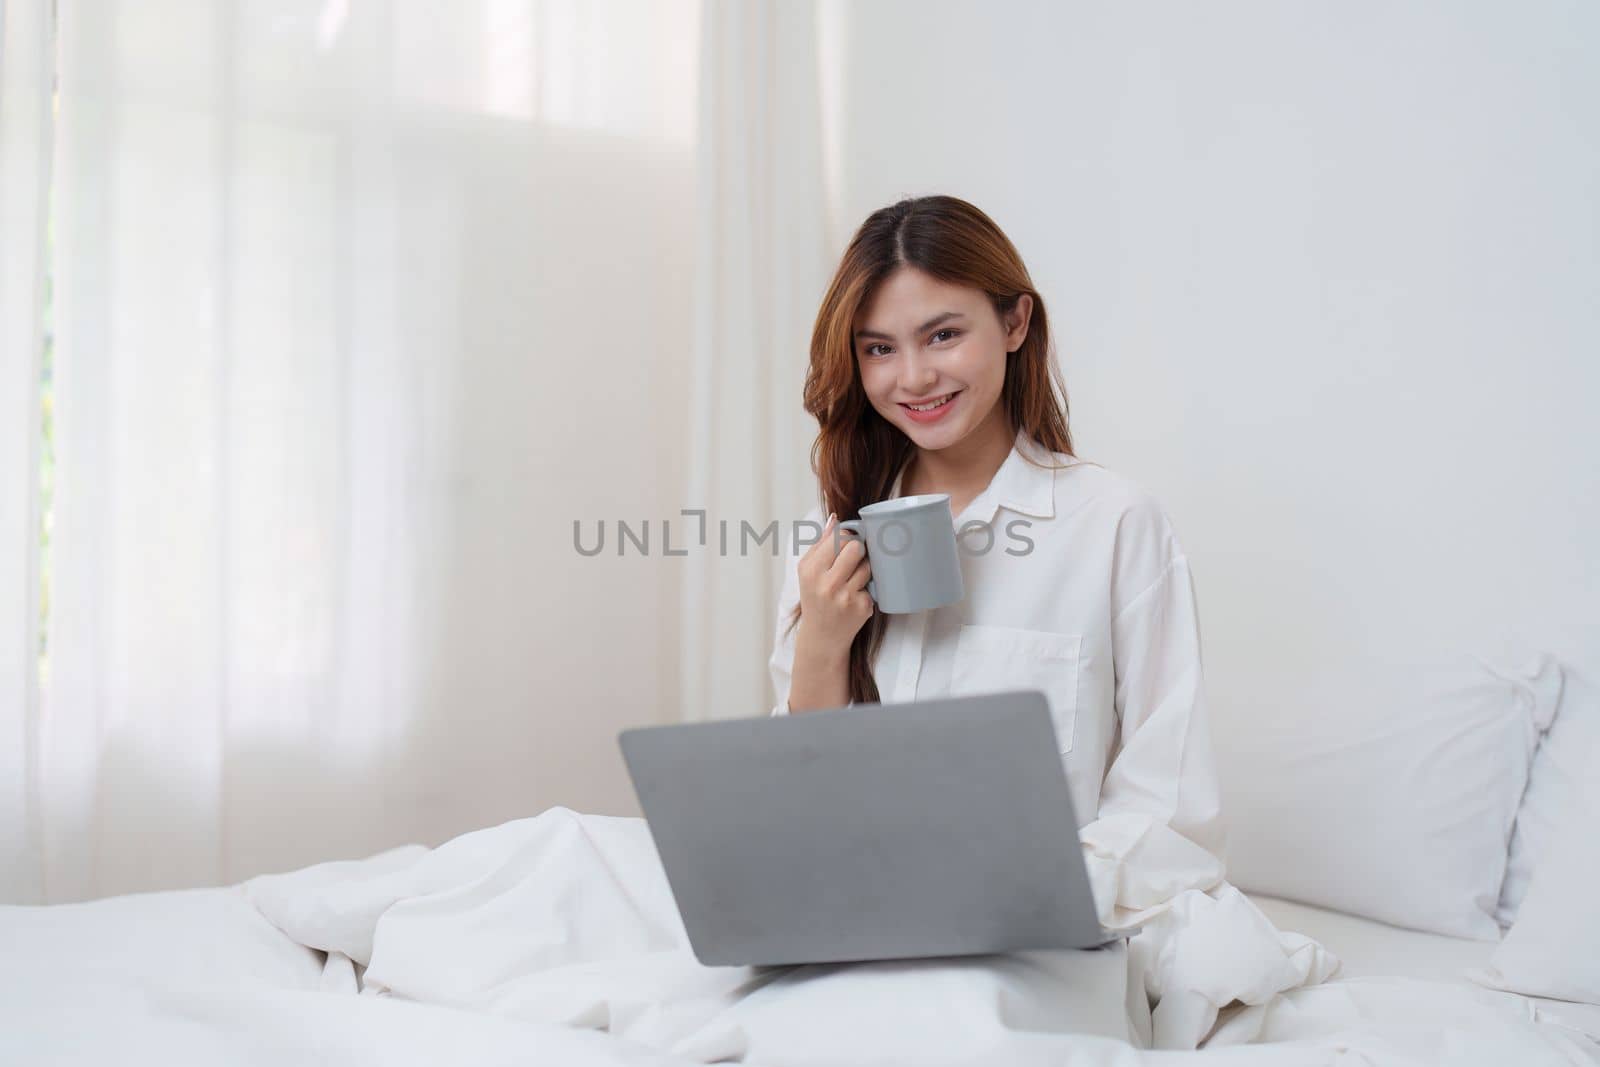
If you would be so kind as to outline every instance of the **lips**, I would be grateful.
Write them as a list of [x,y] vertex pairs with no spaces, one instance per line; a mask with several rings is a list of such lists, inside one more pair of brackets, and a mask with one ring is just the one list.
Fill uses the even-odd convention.
[[901,403],[901,407],[912,420],[921,423],[933,422],[943,417],[952,407],[961,390],[956,391],[915,404]]

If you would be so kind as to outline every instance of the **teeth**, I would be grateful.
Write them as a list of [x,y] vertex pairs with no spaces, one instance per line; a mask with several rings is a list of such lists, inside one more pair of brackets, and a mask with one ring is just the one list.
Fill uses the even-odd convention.
[[907,405],[912,410],[922,412],[930,411],[946,403],[954,394],[948,394],[936,400],[923,405]]

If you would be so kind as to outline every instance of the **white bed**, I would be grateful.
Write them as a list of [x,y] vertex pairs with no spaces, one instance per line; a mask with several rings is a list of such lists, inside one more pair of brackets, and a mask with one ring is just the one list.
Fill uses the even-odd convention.
[[1258,903],[1277,925],[1321,939],[1346,961],[1335,979],[1227,1012],[1209,1047],[1197,1052],[1143,1052],[1109,1035],[1121,1021],[1123,959],[1115,954],[1056,954],[762,971],[699,968],[687,955],[658,874],[638,867],[640,829],[633,820],[602,820],[559,812],[472,834],[434,850],[408,849],[363,861],[326,865],[226,889],[149,894],[53,908],[0,908],[0,1064],[424,1063],[679,1064],[1012,1063],[1367,1063],[1600,1064],[1594,1014],[1474,986],[1461,973],[1484,962],[1493,944],[1417,933],[1270,898]]
[[1497,946],[1497,942],[1456,938],[1401,928],[1364,918],[1262,895],[1251,897],[1279,929],[1296,931],[1317,940],[1340,957],[1342,965],[1336,981],[1347,982],[1396,978],[1431,983],[1460,991],[1467,997],[1500,1001],[1510,1010],[1525,1013],[1529,1019],[1573,1030],[1600,1044],[1600,1006],[1534,997],[1486,989],[1469,979],[1469,973],[1486,970]]
[[[1259,730],[1224,740],[1238,794],[1232,806],[1238,848],[1227,869],[1260,892],[1248,897],[1221,878],[1216,859],[1202,852],[1211,880],[1200,882],[1186,852],[1166,852],[1133,833],[1122,849],[1084,841],[1120,860],[1104,869],[1155,886],[1148,927],[1117,950],[772,969],[704,968],[694,960],[644,823],[555,809],[447,841],[255,879],[233,888],[129,896],[49,908],[0,908],[0,1065],[33,1064],[558,1064],[562,1067],[729,1062],[795,1067],[841,1064],[1437,1064],[1600,1067],[1600,923],[1584,892],[1600,880],[1600,845],[1591,834],[1600,799],[1570,786],[1588,781],[1600,743],[1600,700],[1569,702],[1580,714],[1552,721],[1548,664],[1541,658],[1522,671],[1475,672],[1436,699],[1400,691],[1355,713],[1289,723],[1275,740]],[[1521,886],[1520,918],[1498,947],[1497,890]],[[1539,849],[1505,845],[1514,819],[1519,831],[1550,823],[1542,851],[1556,858],[1533,868]],[[1576,998],[1581,1004],[1504,992],[1469,979],[1471,973],[1507,988]],[[1426,934],[1332,908],[1439,931]]]
[[1486,989],[1470,979],[1469,974],[1485,972],[1499,942],[1440,936],[1316,907],[1257,894],[1251,898],[1278,929],[1292,929],[1323,943],[1342,961],[1337,981],[1347,982],[1377,979],[1408,979],[1460,990],[1466,997],[1495,999],[1535,1021],[1575,1030],[1600,1045],[1600,1006]]
[[1259,894],[1250,896],[1279,929],[1294,930],[1316,939],[1341,958],[1340,978],[1400,977],[1449,983],[1463,982],[1467,971],[1485,966],[1496,943],[1450,937],[1406,929],[1368,919]]

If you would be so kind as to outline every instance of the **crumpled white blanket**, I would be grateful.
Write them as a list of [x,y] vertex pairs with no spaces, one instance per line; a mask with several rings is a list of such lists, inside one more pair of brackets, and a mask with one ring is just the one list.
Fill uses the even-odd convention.
[[[1278,932],[1250,901],[1224,881],[1216,858],[1160,826],[1113,818],[1090,824],[1083,836],[1096,895],[1108,925],[1144,924],[1126,952],[1023,953],[962,959],[780,968],[705,967],[694,959],[644,820],[586,815],[555,807],[538,816],[463,835],[432,850],[411,845],[364,860],[329,863],[247,882],[244,891],[266,918],[296,941],[329,954],[323,986],[368,996],[392,996],[539,1022],[602,1030],[696,1061],[825,1062],[847,1048],[854,1061],[907,1056],[909,1042],[921,1042],[945,1060],[979,1054],[1027,1031],[1151,1039],[1157,1048],[1195,1048],[1206,1039],[1225,1004],[1262,1005],[1287,988],[1323,981],[1338,961],[1308,937]],[[1154,1005],[1148,1033],[1125,1010],[1130,984]]]
[[1222,861],[1167,825],[1143,815],[1116,814],[1094,820],[1080,829],[1086,864],[1103,927],[1115,930],[1140,930],[1129,942],[1131,972],[1142,982],[1152,1008],[1151,1048],[1188,1050],[1207,1043],[1221,1009],[1231,1004],[1261,1006],[1288,989],[1321,983],[1337,972],[1340,961],[1322,945],[1299,933],[1278,931],[1253,902],[1225,880]]

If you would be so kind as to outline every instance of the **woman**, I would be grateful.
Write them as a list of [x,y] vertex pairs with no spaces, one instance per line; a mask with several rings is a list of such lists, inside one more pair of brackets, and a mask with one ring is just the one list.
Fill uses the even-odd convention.
[[[812,458],[827,519],[819,541],[788,562],[770,665],[778,700],[772,714],[1024,688],[1046,693],[1103,920],[1111,928],[1137,923],[1185,889],[1207,889],[1221,882],[1222,829],[1206,719],[1196,603],[1187,558],[1157,500],[1129,480],[1074,456],[1044,305],[1012,243],[984,213],[958,198],[932,196],[902,201],[873,213],[854,235],[822,304],[813,333],[804,404],[821,425]],[[834,538],[836,520],[882,498],[923,493],[949,493],[953,524],[963,535],[964,600],[942,608],[892,617],[876,611],[865,587],[871,570],[859,540]]]

